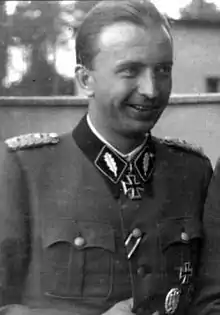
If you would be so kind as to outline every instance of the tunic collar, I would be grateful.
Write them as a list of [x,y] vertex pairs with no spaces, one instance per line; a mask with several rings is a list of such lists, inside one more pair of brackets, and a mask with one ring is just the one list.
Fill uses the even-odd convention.
[[[155,152],[154,144],[150,134],[148,136],[146,141],[138,151],[134,158],[130,161],[128,161],[124,158],[115,150],[112,147],[108,146],[106,142],[101,141],[97,135],[89,127],[86,115],[85,115],[77,126],[73,131],[73,137],[78,146],[92,163],[93,163],[103,176],[115,197],[118,198],[123,187],[127,184],[127,189],[135,187],[139,188],[138,183],[142,187],[151,180],[154,168]],[[133,183],[130,182],[134,179]]]
[[126,154],[124,154],[117,149],[102,136],[95,127],[92,123],[90,118],[88,114],[87,113],[87,117],[86,115],[88,125],[91,130],[95,135],[101,141],[108,147],[113,151],[124,159],[128,161],[132,160],[132,159],[143,147],[146,143],[149,135],[147,133],[146,137],[142,143],[143,144],[141,144],[130,152]]

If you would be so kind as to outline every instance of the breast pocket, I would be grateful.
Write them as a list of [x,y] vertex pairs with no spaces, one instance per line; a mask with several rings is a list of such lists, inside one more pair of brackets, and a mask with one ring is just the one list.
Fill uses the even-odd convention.
[[172,285],[178,285],[182,286],[191,284],[196,274],[198,267],[198,263],[200,254],[200,250],[202,239],[202,228],[201,223],[193,218],[182,218],[178,219],[170,219],[160,224],[160,240],[162,256],[163,266],[163,271]]
[[112,268],[113,264],[113,254],[115,251],[115,241],[114,232],[111,226],[105,224],[93,222],[74,222],[66,220],[62,220],[56,224],[45,229],[43,241],[43,255],[41,279],[44,293],[47,295],[63,298],[73,299],[78,298],[106,298],[110,294],[112,286],[113,272]]

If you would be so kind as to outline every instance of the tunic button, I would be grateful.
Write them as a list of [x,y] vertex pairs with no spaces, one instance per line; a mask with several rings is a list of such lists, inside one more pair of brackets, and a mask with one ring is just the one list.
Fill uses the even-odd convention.
[[142,266],[137,269],[137,274],[142,277],[146,276],[145,275],[145,268]]
[[189,236],[186,232],[182,232],[181,235],[181,237],[182,241],[187,242],[189,241]]
[[137,238],[141,237],[142,233],[140,229],[139,228],[135,228],[132,232],[133,237]]
[[76,247],[81,247],[85,245],[85,239],[83,237],[79,236],[74,239],[74,243]]

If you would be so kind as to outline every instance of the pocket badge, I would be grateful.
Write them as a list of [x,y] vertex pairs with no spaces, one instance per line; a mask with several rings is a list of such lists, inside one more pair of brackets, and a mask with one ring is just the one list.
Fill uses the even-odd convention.
[[181,292],[180,289],[176,288],[172,288],[168,293],[165,299],[165,313],[168,314],[174,314],[177,308],[179,303],[180,297]]

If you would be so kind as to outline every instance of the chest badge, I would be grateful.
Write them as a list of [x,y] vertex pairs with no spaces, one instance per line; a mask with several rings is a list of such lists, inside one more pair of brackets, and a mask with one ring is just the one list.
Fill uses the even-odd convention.
[[130,198],[128,199],[134,200],[141,199],[142,197],[141,192],[145,191],[144,190],[144,188],[142,186],[141,182],[137,180],[136,175],[130,174],[129,174],[125,176],[126,178],[126,180],[122,180],[121,182],[124,194]]
[[168,293],[165,299],[165,313],[169,315],[172,314],[174,314],[177,309],[179,304],[180,296],[181,292],[180,289],[176,288],[172,288]]
[[191,262],[185,262],[183,266],[181,267],[180,268],[179,279],[182,285],[183,284],[189,284],[190,281],[193,275],[193,270]]

